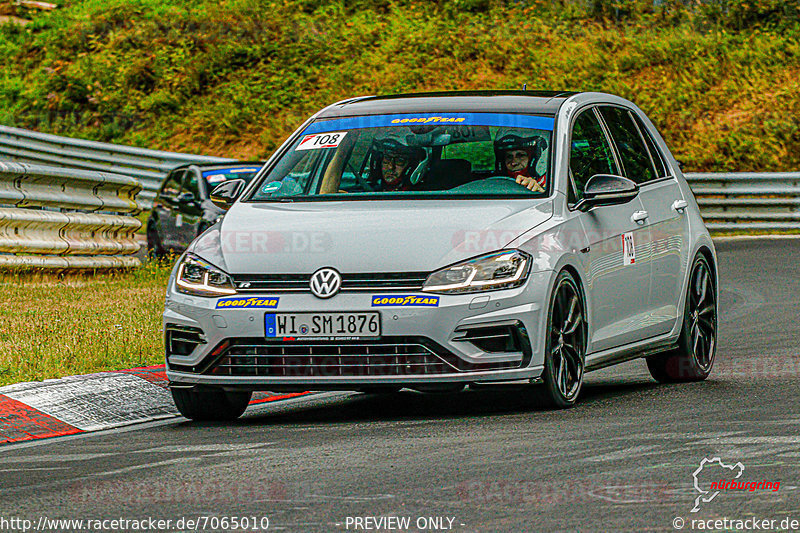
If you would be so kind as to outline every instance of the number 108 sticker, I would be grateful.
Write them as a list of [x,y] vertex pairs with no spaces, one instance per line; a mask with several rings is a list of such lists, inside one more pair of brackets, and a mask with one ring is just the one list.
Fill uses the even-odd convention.
[[296,149],[296,151],[317,149],[337,147],[341,143],[347,132],[332,132],[330,133],[325,133],[305,135]]

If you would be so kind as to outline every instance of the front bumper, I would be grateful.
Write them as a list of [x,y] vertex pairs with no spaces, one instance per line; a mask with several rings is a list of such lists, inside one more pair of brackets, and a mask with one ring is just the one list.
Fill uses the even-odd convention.
[[[404,385],[464,382],[493,382],[534,380],[542,374],[547,300],[553,275],[552,271],[530,273],[527,283],[520,288],[465,295],[440,295],[437,307],[372,307],[372,296],[393,293],[384,291],[343,292],[325,301],[305,292],[251,294],[245,296],[278,299],[276,309],[216,309],[217,299],[189,296],[175,292],[171,282],[168,292],[163,318],[164,328],[198,332],[202,341],[179,354],[167,349],[167,376],[173,386],[207,385],[241,389],[262,390],[272,387],[293,387],[317,390],[342,389],[346,390],[373,385]],[[393,375],[373,371],[345,372],[326,367],[326,371],[312,370],[297,372],[297,360],[280,361],[281,365],[292,363],[296,371],[268,375],[223,375],[216,367],[227,363],[230,367],[230,346],[246,345],[248,349],[239,349],[232,361],[267,361],[253,358],[273,353],[276,346],[296,347],[304,341],[264,341],[264,313],[309,312],[351,312],[378,311],[381,315],[382,337],[372,341],[400,345],[396,339],[416,338],[447,364],[433,373]],[[487,351],[475,343],[463,340],[465,329],[481,326],[493,327],[499,324],[516,324],[524,333],[525,341],[515,350]],[[398,355],[402,350],[395,348],[388,356],[392,364],[399,365]]]

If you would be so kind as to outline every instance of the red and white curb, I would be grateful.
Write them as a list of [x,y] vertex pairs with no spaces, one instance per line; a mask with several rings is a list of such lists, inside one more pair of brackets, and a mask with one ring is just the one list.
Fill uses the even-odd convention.
[[[39,382],[27,382],[0,387],[0,444],[18,442],[108,429],[179,416],[168,389],[164,365],[67,377]],[[295,397],[306,393],[275,395],[268,393],[255,393],[250,405]]]

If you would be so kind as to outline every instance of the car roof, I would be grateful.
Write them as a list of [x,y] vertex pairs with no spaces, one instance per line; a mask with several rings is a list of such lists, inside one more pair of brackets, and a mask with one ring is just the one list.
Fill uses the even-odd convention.
[[524,113],[554,115],[565,100],[577,93],[561,91],[459,91],[455,92],[435,92],[362,97],[346,100],[330,106],[322,111],[316,118],[324,118],[384,114],[447,112],[471,112]]
[[247,166],[253,166],[258,165],[260,167],[264,165],[265,161],[231,161],[229,162],[197,162],[187,163],[174,167],[173,170],[187,168],[191,166],[195,166],[204,171],[209,170],[217,170]]

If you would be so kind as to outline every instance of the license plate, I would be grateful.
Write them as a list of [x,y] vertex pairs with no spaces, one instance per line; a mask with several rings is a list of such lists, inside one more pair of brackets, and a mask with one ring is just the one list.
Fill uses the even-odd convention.
[[362,313],[265,313],[265,335],[269,338],[297,337],[308,338],[379,337],[381,332],[380,316],[379,312],[366,312]]

